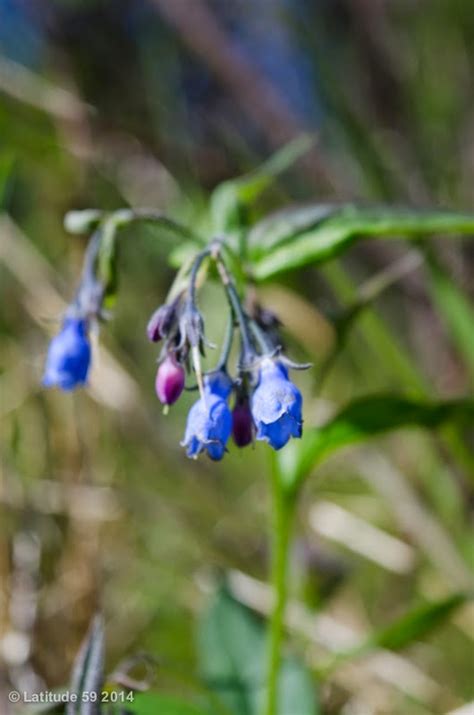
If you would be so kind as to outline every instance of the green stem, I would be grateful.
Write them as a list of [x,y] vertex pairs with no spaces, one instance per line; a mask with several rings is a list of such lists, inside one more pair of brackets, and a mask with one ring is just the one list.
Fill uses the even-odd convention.
[[272,551],[271,582],[273,594],[273,607],[269,627],[267,662],[267,695],[264,715],[277,715],[279,674],[280,670],[286,600],[287,600],[287,581],[289,546],[295,501],[294,496],[286,493],[274,456],[274,463],[272,467],[272,512],[271,539]]
[[226,265],[219,251],[214,256],[220,277],[228,298],[231,309],[237,320],[240,330],[243,348],[243,362],[245,367],[250,360],[254,355],[250,333],[246,315],[241,304],[240,299]]
[[111,217],[115,224],[117,229],[127,226],[132,223],[141,221],[156,224],[161,224],[172,232],[187,240],[201,244],[204,243],[203,239],[191,229],[159,211],[145,208],[139,208],[137,209],[122,209],[114,212]]
[[234,321],[234,315],[231,307],[227,323],[225,335],[220,357],[218,363],[216,367],[216,371],[223,370],[227,370],[227,364],[232,346],[235,326]]
[[203,263],[211,254],[211,249],[207,248],[202,251],[195,256],[190,272],[188,294],[189,292],[189,300],[191,305],[193,309],[196,309],[196,295],[198,274],[201,267]]
[[160,211],[146,208],[139,208],[135,209],[127,208],[110,213],[103,211],[91,209],[67,212],[65,219],[65,226],[68,231],[74,234],[91,232],[105,222],[110,222],[114,224],[114,230],[118,230],[131,224],[140,221],[163,225],[172,232],[184,239],[203,245],[206,241],[187,226],[178,222]]

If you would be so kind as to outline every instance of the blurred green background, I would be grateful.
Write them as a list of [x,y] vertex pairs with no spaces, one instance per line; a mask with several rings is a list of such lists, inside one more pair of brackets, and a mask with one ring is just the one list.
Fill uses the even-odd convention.
[[[0,712],[10,713],[5,696],[11,686],[31,690],[63,685],[93,613],[102,607],[107,623],[108,672],[128,656],[144,651],[155,656],[154,687],[177,693],[198,693],[193,624],[224,572],[230,569],[236,595],[251,606],[267,573],[267,451],[261,444],[240,454],[233,446],[223,463],[189,462],[179,444],[193,394],[188,394],[165,418],[153,390],[157,352],[144,335],[148,317],[165,296],[175,271],[166,263],[174,238],[156,230],[133,227],[121,240],[120,287],[114,318],[101,332],[91,389],[72,394],[42,391],[39,381],[48,342],[77,283],[86,239],[67,235],[61,223],[66,210],[90,207],[155,206],[206,231],[206,202],[210,191],[222,181],[251,170],[284,143],[306,131],[317,138],[314,147],[257,203],[256,216],[290,203],[353,200],[470,209],[474,200],[474,7],[471,0],[213,0],[0,0],[0,300],[2,455],[0,495]],[[461,444],[457,460],[442,438],[405,430],[332,458],[307,485],[300,506],[292,560],[292,596],[307,608],[307,619],[294,627],[294,645],[312,667],[324,661],[334,644],[345,645],[410,609],[417,602],[472,585],[473,441]],[[322,270],[308,268],[260,290],[262,301],[280,314],[290,355],[315,362],[315,369],[295,377],[306,397],[305,419],[311,424],[357,395],[400,388],[414,395],[461,397],[472,391],[468,365],[459,348],[456,317],[417,258],[359,319],[323,384],[318,375],[334,343],[333,319],[370,277],[398,263],[409,249],[396,240],[379,243],[364,241]],[[469,604],[433,633],[396,656],[380,653],[337,669],[320,690],[324,712],[348,715],[448,713],[474,698],[473,609]],[[473,243],[434,241],[433,255],[468,302],[473,300]],[[211,340],[223,331],[222,295],[211,286],[200,297]]]

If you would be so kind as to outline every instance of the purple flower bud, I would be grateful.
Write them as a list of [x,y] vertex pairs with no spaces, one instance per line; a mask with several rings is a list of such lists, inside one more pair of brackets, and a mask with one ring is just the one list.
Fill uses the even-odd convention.
[[176,358],[173,354],[169,353],[165,359],[161,364],[157,372],[155,384],[156,392],[159,399],[163,404],[168,405],[175,403],[180,396],[184,388],[185,382],[185,372],[183,366],[179,364]]
[[175,315],[175,304],[164,304],[157,309],[152,315],[147,326],[147,334],[150,341],[157,342],[166,337],[169,331]]
[[232,414],[232,434],[235,444],[239,447],[244,447],[251,443],[253,438],[253,420],[248,400],[249,399],[239,399],[234,407]]

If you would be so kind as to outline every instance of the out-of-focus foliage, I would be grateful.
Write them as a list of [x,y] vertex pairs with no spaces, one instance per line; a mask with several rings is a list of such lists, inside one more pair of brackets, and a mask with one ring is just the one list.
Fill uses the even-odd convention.
[[[222,589],[217,595],[208,612],[204,614],[198,631],[198,651],[200,655],[199,667],[204,680],[212,690],[216,692],[227,706],[230,712],[242,713],[242,715],[258,715],[262,710],[264,703],[265,661],[266,642],[264,624],[251,611],[233,598],[226,590]],[[288,712],[316,714],[315,689],[308,672],[294,658],[285,658],[282,663],[278,713]]]
[[474,400],[462,400],[437,403],[427,403],[391,395],[377,395],[353,401],[337,415],[320,428],[308,428],[300,442],[293,443],[279,456],[280,468],[291,490],[318,465],[322,460],[333,452],[348,445],[371,439],[384,432],[405,427],[416,426],[434,429],[446,423],[457,422],[462,425],[472,424],[474,420]]
[[[231,571],[232,598],[263,614],[268,613],[266,533],[266,454],[260,445],[244,455],[233,449],[222,465],[187,462],[178,444],[192,393],[165,418],[153,392],[156,353],[145,337],[146,320],[165,295],[173,275],[166,258],[176,246],[171,232],[147,226],[130,228],[120,241],[120,288],[113,321],[103,330],[91,391],[70,395],[43,392],[39,385],[48,336],[56,331],[63,307],[73,294],[85,246],[83,238],[65,234],[61,221],[67,210],[88,207],[115,209],[125,205],[158,207],[207,238],[211,229],[206,208],[209,193],[221,183],[216,216],[238,205],[238,221],[250,225],[289,204],[384,203],[465,214],[473,208],[474,15],[470,0],[366,3],[355,0],[220,3],[192,0],[203,12],[172,16],[173,0],[61,1],[0,2],[0,243],[2,473],[0,484],[0,711],[10,712],[6,694],[11,687],[39,690],[64,685],[93,613],[103,607],[107,629],[106,672],[119,671],[125,658],[144,650],[154,656],[152,693],[142,696],[208,703],[199,678],[195,625],[223,571]],[[315,675],[328,659],[382,632],[421,600],[435,603],[472,587],[473,421],[430,432],[404,428],[402,419],[399,430],[330,458],[305,487],[292,554],[292,608],[288,616],[289,643]],[[284,320],[287,348],[295,358],[314,361],[315,369],[296,378],[306,397],[305,427],[310,436],[333,425],[330,418],[356,397],[409,390],[418,405],[452,404],[471,398],[473,244],[469,239],[443,240],[443,226],[436,224],[429,254],[416,243],[422,259],[372,299],[353,321],[321,385],[316,378],[333,351],[338,318],[354,304],[369,279],[387,271],[408,248],[404,240],[361,240],[322,269],[304,266],[293,248],[283,257],[299,269],[258,290]],[[378,649],[369,657],[333,669],[319,696],[323,713],[444,714],[474,699],[472,676],[472,604],[450,611],[436,630],[419,631],[397,655]],[[269,185],[255,170],[274,150],[307,130],[316,144],[296,163]],[[210,337],[222,335],[221,293],[211,286],[200,298]],[[242,188],[231,181],[241,174],[255,179],[254,189]],[[261,86],[274,88],[279,101],[268,103]],[[237,55],[245,60],[237,75],[229,57]],[[211,43],[216,22],[222,43]]]

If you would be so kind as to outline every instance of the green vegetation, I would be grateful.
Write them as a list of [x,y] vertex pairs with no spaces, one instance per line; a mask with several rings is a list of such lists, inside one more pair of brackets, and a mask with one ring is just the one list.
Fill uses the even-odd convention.
[[[27,714],[32,708],[10,709],[8,691],[71,691],[79,696],[66,715],[131,713],[141,715],[448,715],[474,699],[472,672],[474,446],[473,347],[473,238],[471,134],[474,28],[469,2],[378,5],[371,13],[360,3],[280,4],[278,26],[307,64],[291,66],[314,104],[300,109],[245,44],[233,55],[239,21],[202,0],[192,28],[169,0],[145,3],[140,13],[126,2],[118,9],[92,2],[51,2],[54,29],[39,22],[44,58],[23,68],[10,48],[0,55],[0,331],[2,362],[0,388],[2,473],[0,487],[0,712]],[[261,441],[243,451],[231,444],[223,462],[188,460],[180,444],[195,393],[187,390],[165,416],[153,390],[158,350],[145,337],[148,318],[169,292],[185,286],[191,260],[215,237],[247,311],[256,299],[282,319],[286,355],[312,368],[291,376],[304,396],[304,433],[275,454]],[[66,393],[42,390],[40,382],[48,344],[76,290],[89,236],[100,236],[94,267],[105,288],[103,307],[107,317],[93,343],[93,366],[87,389]],[[221,345],[227,322],[218,264],[212,250],[199,300],[209,341]],[[228,45],[209,52],[213,18]],[[203,359],[203,370],[213,368],[219,356],[210,348]],[[99,703],[80,700],[89,692],[100,693]],[[243,27],[253,28],[257,18],[250,10]],[[278,93],[269,110],[267,83]],[[66,712],[61,704],[44,712]]]

